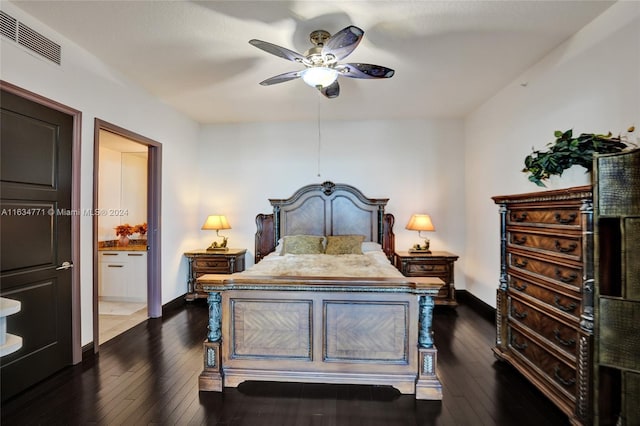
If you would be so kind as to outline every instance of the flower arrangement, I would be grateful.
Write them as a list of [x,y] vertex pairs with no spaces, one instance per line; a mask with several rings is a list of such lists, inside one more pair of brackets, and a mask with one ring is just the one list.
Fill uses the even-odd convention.
[[143,236],[147,233],[148,229],[148,226],[146,222],[145,223],[133,226],[133,233],[138,233],[141,235],[139,236]]
[[148,229],[146,221],[145,223],[132,226],[127,223],[118,226],[114,228],[116,232],[116,236],[123,236],[127,237],[133,234],[138,233],[143,236],[147,233]]
[[116,236],[122,236],[127,237],[131,235],[135,232],[134,227],[126,223],[127,224],[120,225],[116,227],[115,226]]

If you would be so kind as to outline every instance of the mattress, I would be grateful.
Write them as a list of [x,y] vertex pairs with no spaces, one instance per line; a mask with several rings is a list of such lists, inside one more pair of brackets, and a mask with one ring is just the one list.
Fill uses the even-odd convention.
[[360,254],[346,254],[338,255],[316,254],[284,254],[272,253],[250,268],[235,275],[248,276],[302,276],[325,277],[365,277],[398,278],[403,276],[390,262],[383,251],[373,251]]

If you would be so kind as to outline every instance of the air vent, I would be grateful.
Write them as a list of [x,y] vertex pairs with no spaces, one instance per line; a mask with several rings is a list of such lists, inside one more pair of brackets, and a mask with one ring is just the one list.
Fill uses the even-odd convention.
[[0,15],[1,31],[2,35],[18,43],[18,44],[59,65],[61,64],[61,46],[19,21],[4,12],[0,11]]
[[0,10],[0,30],[2,35],[16,42],[17,36],[17,20],[4,12]]
[[22,45],[59,65],[61,62],[61,46],[57,44],[20,22],[18,24],[18,43]]

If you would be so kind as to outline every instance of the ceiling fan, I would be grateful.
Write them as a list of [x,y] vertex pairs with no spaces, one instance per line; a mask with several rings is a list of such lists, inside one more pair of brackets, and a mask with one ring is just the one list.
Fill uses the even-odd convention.
[[303,70],[284,73],[264,80],[259,84],[266,86],[286,82],[300,77],[309,85],[316,88],[327,98],[337,98],[340,92],[340,88],[337,78],[341,76],[352,78],[369,79],[390,78],[396,72],[392,69],[377,65],[358,63],[348,63],[342,64],[338,62],[353,52],[363,37],[364,31],[356,26],[348,26],[332,36],[326,30],[317,30],[310,33],[310,41],[315,45],[307,51],[303,55],[283,47],[264,41],[253,39],[249,41],[251,45],[284,59],[299,63],[305,66]]

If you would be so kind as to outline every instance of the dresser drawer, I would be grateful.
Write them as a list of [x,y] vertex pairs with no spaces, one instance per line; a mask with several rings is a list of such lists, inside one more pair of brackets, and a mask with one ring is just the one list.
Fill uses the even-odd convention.
[[516,247],[527,250],[558,256],[577,261],[581,261],[582,257],[582,250],[581,235],[577,234],[571,235],[565,235],[558,233],[551,234],[523,229],[516,229],[510,228],[507,233],[508,235],[508,245],[511,247]]
[[577,288],[581,287],[582,283],[582,268],[579,266],[569,266],[553,262],[549,260],[539,259],[531,256],[518,254],[513,252],[508,254],[507,263],[508,267],[524,273],[532,274],[536,276],[551,280],[561,285],[565,285]]
[[196,258],[194,262],[194,268],[199,271],[221,271],[223,272],[229,270],[229,260],[225,258],[204,259]]
[[559,349],[565,352],[572,357],[576,357],[577,353],[577,347],[578,333],[577,329],[561,322],[531,305],[510,297],[509,300],[509,314],[512,321],[518,322],[526,326],[544,338],[551,344],[555,345]]
[[564,315],[572,319],[577,323],[579,322],[582,309],[581,304],[582,302],[581,295],[577,290],[573,297],[555,290],[542,284],[516,276],[512,274],[509,277],[509,294],[521,294],[534,298],[558,311],[558,315]]
[[412,261],[406,265],[406,276],[433,276],[446,275],[449,270],[448,265],[444,263],[438,264],[416,261]]
[[578,207],[574,206],[560,206],[555,208],[513,208],[508,212],[507,219],[507,225],[546,226],[573,228],[581,228],[581,215]]
[[575,368],[562,360],[546,347],[538,343],[514,326],[509,328],[508,332],[509,338],[509,346],[515,354],[539,370],[543,373],[550,385],[561,392],[568,399],[575,402],[577,376]]

